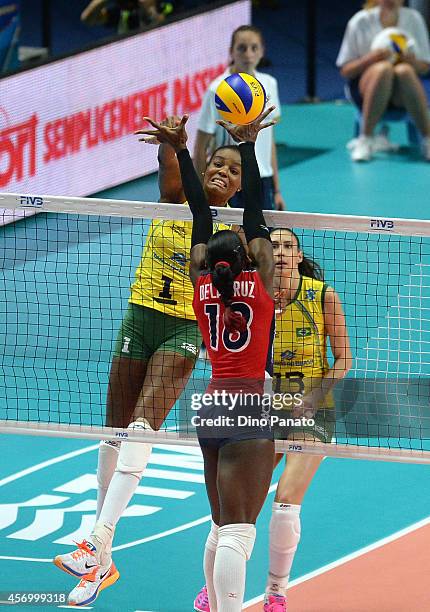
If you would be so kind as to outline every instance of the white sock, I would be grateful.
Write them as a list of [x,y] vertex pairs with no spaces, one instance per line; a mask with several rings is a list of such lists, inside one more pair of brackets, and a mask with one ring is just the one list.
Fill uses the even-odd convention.
[[139,468],[141,472],[129,473],[122,471],[116,470],[109,485],[100,515],[99,521],[113,525],[115,527],[120,518],[124,512],[134,494],[135,491],[140,482],[142,474],[145,468],[151,454],[152,444],[137,442],[126,442],[122,441],[122,448],[126,444],[138,445],[138,451],[141,455],[139,459],[140,463]]
[[209,605],[211,612],[217,612],[217,602],[213,579],[214,566],[218,541],[218,527],[212,520],[211,525],[211,529],[208,535],[206,542],[204,554],[204,571],[209,602]]
[[269,572],[266,589],[266,593],[280,593],[286,596],[286,591],[290,573],[298,543],[300,539],[301,526],[300,521],[300,505],[296,505],[274,502],[272,508],[272,516],[269,529]]
[[98,456],[97,479],[98,486],[97,491],[97,500],[96,523],[99,518],[106,494],[117,465],[120,443],[115,441],[100,441]]
[[251,524],[228,524],[218,528],[218,543],[213,573],[217,604],[219,612],[241,612],[244,597],[246,570],[246,562],[251,554],[255,539],[255,526]]
[[109,567],[112,561],[111,555],[112,541],[115,529],[113,526],[107,523],[103,523],[99,521],[95,525],[90,537],[91,541],[96,548],[96,558],[98,563],[105,568]]

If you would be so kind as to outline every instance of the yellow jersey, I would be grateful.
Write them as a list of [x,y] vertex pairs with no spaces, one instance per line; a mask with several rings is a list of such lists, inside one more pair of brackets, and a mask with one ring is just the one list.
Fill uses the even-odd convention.
[[[136,272],[136,279],[131,288],[131,294],[129,302],[157,310],[171,316],[186,319],[196,319],[192,306],[194,291],[189,275],[192,226],[192,221],[166,220],[160,220],[154,219],[151,224],[143,251],[141,260]],[[214,223],[214,232],[224,229],[231,229],[226,225]]]
[[[274,390],[282,392],[309,391],[312,386],[312,379],[316,382],[324,376],[330,368],[327,357],[327,340],[324,321],[324,299],[327,286],[324,282],[313,279],[309,277],[301,276],[300,283],[294,298],[281,313],[277,313],[274,346]],[[334,402],[330,393],[326,398],[326,407],[332,407]]]

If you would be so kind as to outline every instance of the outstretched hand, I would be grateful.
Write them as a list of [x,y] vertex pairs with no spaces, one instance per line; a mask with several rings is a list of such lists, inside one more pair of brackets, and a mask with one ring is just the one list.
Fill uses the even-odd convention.
[[151,144],[156,144],[163,143],[171,145],[176,152],[186,148],[186,144],[188,137],[185,127],[189,117],[188,115],[184,115],[179,121],[175,118],[171,117],[159,123],[148,117],[144,117],[144,120],[148,122],[154,129],[139,130],[134,133],[137,135],[141,135],[145,136],[139,140]]
[[255,142],[260,130],[274,125],[276,122],[273,120],[266,123],[262,123],[267,116],[275,109],[275,106],[271,106],[266,110],[256,119],[252,122],[246,125],[236,125],[219,119],[216,123],[223,127],[229,134],[235,142]]

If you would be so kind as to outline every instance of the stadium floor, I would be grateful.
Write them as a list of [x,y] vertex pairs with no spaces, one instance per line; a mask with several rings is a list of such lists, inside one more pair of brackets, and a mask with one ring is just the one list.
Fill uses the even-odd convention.
[[[326,458],[312,484],[302,508],[302,538],[293,569],[289,612],[391,612],[430,611],[430,598],[427,593],[428,574],[430,474],[427,466]],[[145,477],[116,532],[115,560],[122,577],[117,584],[103,592],[92,607],[108,611],[190,612],[193,598],[203,582],[201,566],[203,548],[209,521],[200,454],[196,448],[156,447]],[[51,557],[68,550],[71,543],[91,528],[95,509],[96,444],[80,441],[22,436],[2,437],[3,459],[0,469],[0,591],[69,591],[76,582],[50,564]],[[283,122],[277,127],[282,184],[289,210],[428,219],[428,167],[417,154],[406,148],[405,125],[393,125],[392,138],[404,145],[399,154],[383,155],[366,165],[352,165],[344,145],[352,132],[353,112],[348,105],[327,105],[283,107]],[[267,544],[272,492],[259,518],[257,542],[248,569],[246,598],[251,609],[262,609],[255,601],[263,593],[267,568]],[[150,200],[156,198],[153,176],[104,192],[103,196]]]

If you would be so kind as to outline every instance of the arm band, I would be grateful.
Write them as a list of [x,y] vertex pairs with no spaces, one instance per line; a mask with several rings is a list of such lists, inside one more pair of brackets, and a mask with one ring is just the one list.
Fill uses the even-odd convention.
[[242,164],[242,189],[244,204],[243,226],[247,243],[256,238],[265,238],[270,240],[270,235],[264,217],[262,210],[264,201],[260,174],[255,154],[255,144],[251,142],[246,142],[239,145]]
[[182,149],[177,154],[181,175],[184,192],[191,210],[193,217],[193,227],[192,231],[191,248],[197,244],[206,244],[213,233],[213,227],[212,214],[200,181],[197,174],[190,156],[188,149]]

